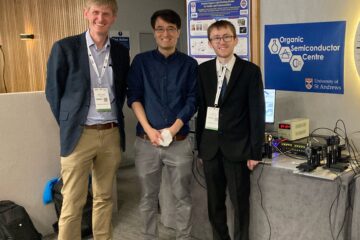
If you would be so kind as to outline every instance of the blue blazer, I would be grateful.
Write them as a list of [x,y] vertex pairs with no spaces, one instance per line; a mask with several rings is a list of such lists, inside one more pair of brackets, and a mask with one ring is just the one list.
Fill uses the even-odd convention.
[[[62,39],[54,43],[47,64],[47,76],[45,93],[51,109],[60,129],[61,156],[67,156],[72,153],[78,142],[82,133],[84,124],[87,118],[91,97],[91,93],[90,70],[85,33]],[[119,126],[121,145],[122,150],[125,150],[124,116],[122,110],[126,94],[126,78],[129,67],[129,51],[119,43],[110,39],[111,46],[110,51],[113,72],[116,104],[118,111],[117,118]]]

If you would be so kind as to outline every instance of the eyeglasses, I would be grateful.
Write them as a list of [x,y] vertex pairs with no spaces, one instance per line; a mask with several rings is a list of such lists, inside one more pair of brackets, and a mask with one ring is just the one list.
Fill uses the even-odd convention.
[[220,36],[216,36],[212,38],[210,38],[210,41],[214,43],[220,43],[222,39],[225,42],[230,42],[235,36],[230,35],[226,35],[221,37]]
[[172,34],[178,31],[178,29],[176,28],[171,27],[169,28],[164,29],[166,28],[156,28],[153,30],[157,33],[161,33],[159,34],[165,33],[165,31],[171,34]]

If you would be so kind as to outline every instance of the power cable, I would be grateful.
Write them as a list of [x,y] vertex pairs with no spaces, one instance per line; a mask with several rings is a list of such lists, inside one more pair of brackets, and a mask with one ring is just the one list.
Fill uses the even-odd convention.
[[[331,235],[333,240],[337,240],[339,235],[342,230],[343,226],[343,223],[340,229],[339,233],[338,233],[336,238],[335,239],[334,232],[335,229],[332,229],[332,223],[331,218],[332,210],[336,201],[337,203],[339,200],[339,196],[341,191],[342,181],[342,180],[339,174],[335,174],[337,175],[337,178],[335,178],[340,180],[340,183],[338,183],[338,188],[337,193],[330,207],[329,212],[329,223]],[[343,214],[346,216],[346,213]],[[342,222],[344,223],[345,221]],[[345,217],[344,218],[345,220]]]
[[271,240],[272,231],[271,226],[270,220],[266,209],[265,208],[263,204],[263,197],[261,188],[260,183],[260,179],[261,179],[264,168],[265,163],[262,163],[262,167],[259,175],[257,179],[257,185],[259,190],[260,196],[260,204],[263,211],[266,217],[269,228],[269,238],[267,239]]

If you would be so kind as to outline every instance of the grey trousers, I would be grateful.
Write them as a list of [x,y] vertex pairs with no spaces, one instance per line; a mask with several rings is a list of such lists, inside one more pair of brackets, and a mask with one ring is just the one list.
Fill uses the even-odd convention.
[[135,142],[135,163],[141,186],[141,198],[139,208],[141,214],[143,239],[148,240],[158,239],[158,201],[163,167],[167,168],[172,193],[175,199],[176,219],[176,240],[187,240],[191,239],[191,222],[192,208],[191,193],[192,173],[191,166],[192,168],[193,154],[191,144],[188,138],[181,141],[173,141],[169,147],[155,147],[147,140],[137,138]]

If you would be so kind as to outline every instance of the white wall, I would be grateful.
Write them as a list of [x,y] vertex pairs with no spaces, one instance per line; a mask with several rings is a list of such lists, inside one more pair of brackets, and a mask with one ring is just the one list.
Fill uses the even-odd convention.
[[[310,118],[310,128],[314,129],[318,127],[328,127],[333,128],[337,119],[341,118],[345,121],[348,132],[353,132],[360,129],[360,78],[356,70],[354,59],[354,38],[356,31],[357,25],[360,20],[360,0],[298,0],[294,1],[284,0],[260,0],[261,43],[262,53],[264,57],[264,25],[272,24],[337,21],[346,20],[346,25],[344,71],[344,95],[332,94],[288,92],[282,91],[277,91],[276,120],[282,120],[297,117],[306,117]],[[360,140],[360,135],[353,136],[359,147]],[[262,56],[262,67],[264,66],[264,60]]]
[[182,19],[182,28],[180,41],[181,47],[180,51],[186,52],[186,13],[185,0],[122,0],[118,0],[119,9],[117,21],[114,25],[113,29],[129,30],[131,43],[130,42],[131,54],[132,57],[139,53],[140,46],[139,41],[139,33],[142,32],[148,33],[152,33],[152,29],[150,23],[150,18],[153,13],[158,10],[167,8],[171,9],[175,11],[179,14]]
[[26,93],[0,94],[0,180],[0,200],[11,200],[25,208],[33,221],[36,228],[43,234],[52,232],[52,225],[56,219],[55,210],[53,204],[45,205],[42,202],[42,196],[44,187],[46,182],[51,179],[59,176],[60,170],[60,166],[59,155],[60,151],[59,138],[59,130],[45,98],[44,92],[32,92]]

